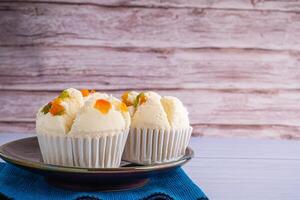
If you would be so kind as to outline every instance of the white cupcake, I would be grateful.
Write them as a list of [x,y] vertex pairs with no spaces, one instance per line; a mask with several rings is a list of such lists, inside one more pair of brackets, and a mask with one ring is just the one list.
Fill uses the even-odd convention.
[[189,124],[188,113],[180,100],[175,97],[166,96],[162,97],[156,93],[150,92],[141,93],[137,96],[135,92],[127,92],[122,97],[122,101],[127,104],[132,111],[132,121],[129,134],[123,155],[123,159],[132,162],[146,165],[167,162],[176,160],[183,156],[192,132],[192,128]]
[[40,146],[44,162],[57,165],[82,167],[89,168],[98,168],[117,167],[120,165],[121,157],[127,137],[130,123],[130,116],[125,104],[118,100],[105,94],[95,92],[87,99],[83,99],[82,93],[74,89],[68,89],[63,91],[65,98],[61,98],[62,95],[39,110],[36,121],[36,127]]
[[67,135],[70,129],[78,111],[83,105],[83,99],[81,93],[77,90],[73,88],[65,90],[56,98],[41,108],[39,110],[36,117],[36,129],[38,137],[38,140],[44,162],[50,164],[63,165],[72,166],[72,161],[73,159],[71,142]]
[[72,138],[72,143],[75,166],[99,168],[108,168],[119,167],[122,155],[128,134],[130,122],[130,116],[126,105],[117,99],[112,97],[107,97],[107,95],[95,95],[90,98],[80,110],[77,115],[73,125],[69,134],[70,138]]

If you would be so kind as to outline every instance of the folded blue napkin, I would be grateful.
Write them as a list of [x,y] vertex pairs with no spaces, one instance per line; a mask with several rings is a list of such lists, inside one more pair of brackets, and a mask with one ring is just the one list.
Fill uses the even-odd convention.
[[165,200],[209,200],[206,196],[190,179],[181,168],[153,177],[150,180],[145,186],[136,189],[117,192],[77,192],[60,189],[53,186],[49,185],[44,181],[43,177],[16,167],[10,164],[0,163],[0,199],[33,200],[39,199],[40,200],[91,200],[112,200],[120,199],[124,200],[128,199],[133,200],[156,200],[160,199]]

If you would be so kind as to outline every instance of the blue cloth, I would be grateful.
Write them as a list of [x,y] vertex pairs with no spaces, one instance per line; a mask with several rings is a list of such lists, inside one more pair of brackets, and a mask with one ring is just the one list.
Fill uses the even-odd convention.
[[[42,176],[38,175],[32,173],[16,167],[10,164],[0,163],[0,193],[9,198],[25,200],[55,200],[53,199],[62,200],[115,200],[120,199],[124,200],[128,199],[133,200],[137,199],[146,200],[155,200],[159,199],[168,200],[172,199],[177,200],[208,200],[204,193],[190,179],[181,168],[166,173],[158,176],[152,177],[148,183],[143,187],[131,190],[115,192],[77,192],[60,189],[47,184],[44,180]],[[3,199],[4,197],[0,195],[0,199]]]

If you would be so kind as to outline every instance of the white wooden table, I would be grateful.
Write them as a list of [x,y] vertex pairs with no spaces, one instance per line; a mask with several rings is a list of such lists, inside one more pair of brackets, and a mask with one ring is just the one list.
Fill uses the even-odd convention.
[[[215,138],[192,138],[190,145],[195,150],[195,156],[193,160],[184,167],[189,176],[203,189],[210,199],[231,200],[294,200],[300,199],[300,141],[276,140],[233,139]],[[0,144],[19,138],[31,136],[27,134],[0,134]]]

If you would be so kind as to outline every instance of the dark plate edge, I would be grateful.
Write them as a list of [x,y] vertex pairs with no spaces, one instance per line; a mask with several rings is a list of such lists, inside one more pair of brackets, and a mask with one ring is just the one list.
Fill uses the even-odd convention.
[[16,159],[5,154],[4,149],[4,147],[12,143],[20,140],[24,140],[33,139],[37,137],[35,136],[31,137],[29,137],[16,140],[6,143],[0,146],[0,157],[7,162],[10,163],[20,166],[41,170],[47,171],[51,171],[69,173],[109,173],[107,174],[116,173],[137,173],[144,172],[157,171],[165,169],[172,168],[184,165],[186,163],[194,157],[194,151],[189,147],[186,149],[190,152],[189,155],[185,155],[181,158],[178,160],[160,164],[144,166],[143,165],[139,166],[132,167],[112,168],[88,168],[70,167],[53,165],[36,163],[25,160],[20,159]]

